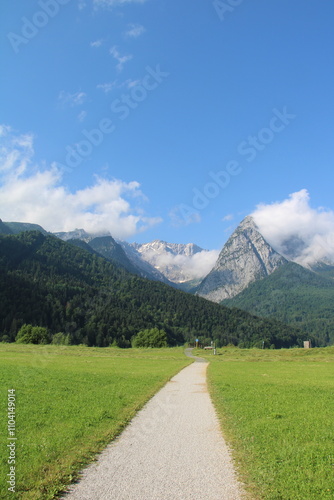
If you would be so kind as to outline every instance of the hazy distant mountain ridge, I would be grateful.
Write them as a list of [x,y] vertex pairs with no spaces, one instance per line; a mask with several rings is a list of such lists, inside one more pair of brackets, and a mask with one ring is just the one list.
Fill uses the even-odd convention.
[[0,234],[8,235],[9,234],[13,234],[9,227],[0,219]]
[[174,255],[183,255],[190,256],[203,251],[203,249],[196,245],[192,243],[186,244],[179,244],[169,243],[165,241],[161,240],[155,240],[148,243],[143,244],[139,244],[135,243],[133,245],[141,254],[146,254],[152,251],[158,254],[166,253],[170,253]]
[[83,229],[76,229],[71,231],[65,232],[56,232],[52,234],[64,241],[68,241],[74,239],[76,239],[84,241],[88,243],[96,237],[99,236],[110,236],[110,233],[96,234],[92,234],[88,233]]
[[136,249],[137,243],[129,243],[125,241],[118,241],[119,244],[123,249],[128,258],[135,267],[143,273],[143,276],[150,276],[155,280],[160,281],[172,285],[172,283],[157,269],[151,264],[143,258],[141,253]]
[[0,218],[0,234],[18,234],[22,232],[29,231],[38,231],[45,235],[49,234],[46,230],[39,225],[37,224],[28,223],[22,222],[3,222]]
[[116,241],[108,232],[100,234],[87,233],[84,229],[77,229],[67,232],[60,232],[54,233],[55,236],[67,242],[81,241],[85,242],[88,246],[100,255],[117,265],[119,265],[128,271],[139,276],[150,279],[164,282],[169,284],[168,280],[165,279],[163,275],[157,273],[155,269],[148,265],[141,265],[140,259],[134,259],[126,247],[130,245],[125,242]]
[[[201,269],[206,256],[212,253],[207,251],[192,243],[184,244],[176,244],[170,243],[160,240],[155,240],[149,243],[141,244],[133,243],[132,246],[141,256],[141,258],[152,266],[165,276],[170,281],[176,283],[182,283],[202,278],[206,273],[205,271],[201,272]],[[212,265],[213,260],[207,269]]]
[[197,294],[215,302],[220,302],[225,299],[231,298],[237,295],[245,289],[248,285],[269,275],[281,266],[289,262],[283,256],[278,253],[268,244],[259,231],[252,217],[248,215],[236,229],[224,246],[214,267],[202,282],[198,289]]

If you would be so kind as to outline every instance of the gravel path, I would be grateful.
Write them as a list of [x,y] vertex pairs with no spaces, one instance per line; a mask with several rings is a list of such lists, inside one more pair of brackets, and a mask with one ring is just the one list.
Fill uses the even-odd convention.
[[193,363],[180,372],[157,393],[135,417],[123,433],[102,452],[97,461],[85,469],[79,482],[71,487],[63,500],[240,500],[242,496],[242,488],[236,479],[228,449],[220,431],[219,424],[206,387],[206,371],[208,364],[204,359]]

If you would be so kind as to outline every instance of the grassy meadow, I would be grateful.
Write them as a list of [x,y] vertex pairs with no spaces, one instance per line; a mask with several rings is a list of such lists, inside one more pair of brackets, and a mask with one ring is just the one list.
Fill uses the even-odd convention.
[[[1,411],[0,436],[1,455],[0,462],[0,498],[29,500],[50,499],[75,477],[79,470],[86,464],[118,434],[141,407],[175,374],[192,361],[184,356],[183,348],[149,349],[135,349],[99,348],[0,344],[0,384],[1,390],[0,407]],[[15,493],[8,491],[6,482],[9,471],[8,459],[7,396],[9,389],[15,389],[16,403],[16,480]]]
[[267,350],[230,348],[220,349],[217,356],[199,350],[195,353],[210,360],[208,371],[209,389],[222,423],[223,432],[234,452],[234,456],[240,475],[253,499],[276,500],[317,500],[334,498],[334,347],[320,349]]

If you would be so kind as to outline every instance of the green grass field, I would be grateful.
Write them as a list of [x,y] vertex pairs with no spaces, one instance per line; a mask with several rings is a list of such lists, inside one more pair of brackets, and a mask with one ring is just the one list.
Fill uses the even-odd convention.
[[[1,456],[0,469],[0,499],[17,498],[27,500],[50,499],[76,476],[77,472],[86,464],[118,434],[145,402],[175,374],[192,361],[184,356],[182,348],[158,349],[129,349],[46,346],[0,344],[0,383],[1,391],[0,406],[1,410],[0,435]],[[15,493],[8,491],[7,476],[9,469],[8,458],[9,454],[7,420],[7,398],[9,389],[15,389],[16,404],[15,455]]]
[[314,349],[269,350],[226,348],[218,351],[220,355],[204,354],[201,349],[197,354],[211,360],[208,370],[209,387],[214,403],[221,418],[224,435],[234,451],[234,457],[240,473],[252,498],[270,500],[317,500],[334,498],[334,348]]

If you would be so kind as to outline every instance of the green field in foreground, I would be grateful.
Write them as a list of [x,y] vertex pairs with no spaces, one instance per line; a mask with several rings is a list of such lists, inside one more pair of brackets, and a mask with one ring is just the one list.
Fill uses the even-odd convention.
[[309,350],[297,349],[271,351],[267,350],[226,348],[218,351],[219,355],[205,354],[200,349],[196,354],[205,357],[211,361],[208,370],[209,387],[214,403],[221,418],[224,435],[234,451],[234,458],[241,476],[252,498],[270,500],[313,500],[334,499],[334,348],[314,349]]
[[[99,348],[0,344],[0,384],[1,388],[0,409],[0,444],[1,448],[0,477],[0,499],[17,498],[27,500],[50,499],[75,477],[76,473],[115,437],[149,398],[173,376],[192,361],[185,357],[182,348],[152,349],[135,349]],[[7,419],[7,397],[9,389],[15,389],[16,406],[15,451],[15,493],[8,492],[7,475],[9,471],[9,457]]]

